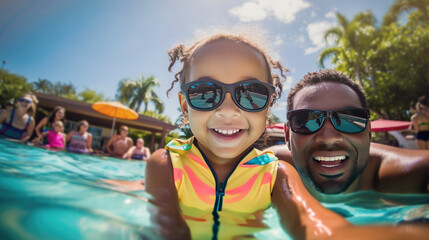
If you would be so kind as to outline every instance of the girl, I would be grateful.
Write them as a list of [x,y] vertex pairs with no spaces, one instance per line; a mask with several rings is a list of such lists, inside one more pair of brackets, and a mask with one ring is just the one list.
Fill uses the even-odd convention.
[[[164,238],[185,239],[215,239],[250,238],[252,234],[265,228],[263,221],[263,212],[272,204],[277,210],[283,226],[294,239],[312,239],[333,237],[335,233],[339,239],[350,239],[351,234],[359,234],[345,219],[321,206],[305,189],[295,169],[288,164],[277,160],[271,152],[257,150],[251,147],[264,131],[269,107],[280,95],[281,87],[279,78],[271,72],[271,68],[278,68],[283,75],[284,69],[280,63],[272,60],[255,44],[240,36],[220,34],[199,41],[189,47],[180,45],[169,52],[171,59],[170,70],[177,60],[183,62],[183,68],[177,73],[175,82],[180,81],[181,89],[179,100],[185,123],[189,124],[194,136],[187,140],[173,140],[166,147],[155,152],[148,161],[146,168],[146,189],[151,195],[155,209],[151,211],[154,222],[160,226],[159,232]],[[374,228],[370,228],[371,233],[365,236],[380,238],[380,234],[374,234]]]
[[18,100],[18,105],[17,109],[8,110],[1,112],[0,117],[0,136],[9,139],[7,140],[23,143],[27,142],[33,133],[35,125],[35,121],[33,116],[37,107],[38,99],[32,94],[28,93],[21,96]]
[[43,137],[42,135],[46,132],[50,130],[53,130],[53,124],[58,121],[62,121],[63,126],[65,126],[65,112],[66,112],[64,108],[60,106],[56,106],[53,110],[48,117],[44,117],[37,125],[35,129],[36,135],[37,133],[37,138],[34,139],[35,143],[41,143],[41,141]]
[[[327,236],[331,228],[323,224],[321,219],[330,218],[332,226],[349,225],[344,219],[333,213],[324,209],[307,193],[294,169],[279,162],[271,152],[262,152],[251,147],[264,131],[269,107],[281,94],[281,84],[277,75],[270,72],[272,68],[279,69],[283,78],[283,72],[287,70],[278,62],[273,60],[255,44],[240,36],[226,35],[215,35],[197,42],[191,48],[180,45],[170,51],[171,63],[170,70],[178,59],[183,63],[183,68],[177,73],[175,82],[180,81],[181,89],[179,100],[185,123],[189,124],[195,136],[185,141],[175,140],[166,145],[166,149],[156,151],[148,161],[146,169],[146,190],[151,193],[158,208],[155,221],[162,226],[169,226],[162,230],[163,237],[185,239],[191,237],[195,239],[213,238],[225,239],[247,235],[264,229],[263,213],[272,203],[277,207],[286,228],[294,237],[313,236]],[[307,211],[313,211],[318,214],[311,218]],[[321,227],[315,227],[319,221]]]
[[46,147],[59,148],[63,148],[65,147],[65,143],[66,137],[64,133],[63,134],[64,126],[62,121],[57,121],[52,125],[53,129],[44,132],[42,136],[46,138],[47,142]]
[[89,123],[85,120],[82,120],[78,122],[77,127],[77,131],[72,130],[74,131],[69,132],[66,139],[68,143],[67,148],[68,151],[76,152],[81,153],[90,153],[93,151],[91,146],[92,144],[92,134],[87,132],[87,131],[89,127]]
[[133,159],[137,160],[141,160],[146,161],[150,156],[150,152],[148,148],[146,147],[144,147],[144,141],[142,138],[138,138],[136,142],[136,146],[131,147],[125,155],[124,158],[129,160]]

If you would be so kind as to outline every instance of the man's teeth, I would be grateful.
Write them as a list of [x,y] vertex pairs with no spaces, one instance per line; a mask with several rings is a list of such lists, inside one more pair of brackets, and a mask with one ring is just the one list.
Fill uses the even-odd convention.
[[218,129],[214,129],[215,131],[221,134],[226,135],[232,135],[240,131],[239,129],[235,130],[226,130]]
[[317,156],[313,158],[318,161],[332,161],[345,160],[346,158],[346,156],[341,156],[327,157]]

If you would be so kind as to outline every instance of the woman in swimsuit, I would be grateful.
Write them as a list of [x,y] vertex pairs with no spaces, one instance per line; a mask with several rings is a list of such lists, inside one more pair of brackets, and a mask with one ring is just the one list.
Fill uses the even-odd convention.
[[27,142],[31,136],[34,130],[35,125],[35,121],[33,117],[37,106],[38,100],[33,94],[27,93],[18,99],[18,105],[17,109],[8,110],[4,111],[0,114],[0,136],[9,139],[7,140],[23,143]]
[[146,147],[144,147],[144,141],[142,138],[138,138],[136,142],[136,146],[131,147],[125,155],[124,158],[128,159],[129,160],[133,159],[146,161],[150,156],[150,150]]
[[93,151],[92,148],[92,134],[87,132],[87,131],[89,127],[89,123],[85,120],[81,120],[77,125],[77,131],[71,131],[67,136],[67,143],[68,141],[67,150],[69,151],[81,153],[90,153]]
[[410,127],[416,134],[417,145],[419,149],[428,150],[429,150],[429,111],[423,108],[421,104],[416,104],[416,108],[412,108],[412,112],[414,113],[411,118],[412,125]]
[[106,150],[111,156],[119,158],[126,158],[126,156],[125,156],[128,151],[133,145],[133,140],[129,137],[128,136],[129,130],[127,126],[121,126],[119,129],[119,134],[117,134],[111,137],[107,143],[105,149],[106,147]]
[[43,118],[37,125],[35,129],[36,135],[37,133],[37,138],[36,138],[32,141],[37,144],[37,143],[42,144],[41,140],[43,139],[43,135],[44,133],[54,129],[53,124],[58,121],[62,122],[63,126],[65,126],[65,112],[66,112],[64,108],[60,106],[58,106],[54,108],[54,109],[50,114],[49,116]]

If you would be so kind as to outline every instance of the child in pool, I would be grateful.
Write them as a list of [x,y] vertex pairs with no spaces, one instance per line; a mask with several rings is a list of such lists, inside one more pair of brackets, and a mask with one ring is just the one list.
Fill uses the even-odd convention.
[[64,131],[64,126],[62,122],[63,121],[57,121],[53,123],[53,129],[44,132],[42,136],[45,137],[48,143],[44,146],[54,148],[64,148],[65,146],[66,136],[63,131]]
[[[187,140],[173,140],[163,149],[158,150],[149,158],[146,168],[145,188],[151,195],[155,209],[151,210],[153,222],[160,227],[159,231],[162,236],[169,239],[227,239],[245,237],[252,237],[253,233],[264,229],[263,212],[272,205],[276,208],[284,228],[295,239],[311,239],[332,237],[336,234],[341,240],[360,233],[342,217],[326,209],[308,193],[295,169],[287,163],[280,161],[270,152],[256,150],[251,146],[261,135],[265,128],[268,110],[275,99],[280,98],[281,84],[277,75],[271,73],[272,68],[279,69],[282,74],[286,69],[278,62],[273,60],[253,42],[239,36],[220,34],[199,41],[189,47],[179,45],[170,51],[171,63],[169,69],[179,60],[183,63],[183,67],[175,76],[175,82],[180,81],[182,91],[179,94],[179,101],[185,122],[189,124],[194,136]],[[391,232],[391,228],[384,232],[379,228],[372,227],[364,230],[375,234],[376,239]],[[395,237],[401,236],[403,230],[396,230]]]
[[43,134],[48,131],[53,129],[53,124],[58,121],[62,121],[64,127],[65,123],[65,112],[66,112],[65,108],[64,108],[60,106],[56,106],[49,116],[45,117],[36,125],[35,130],[37,136],[33,141],[34,144],[39,145],[39,144],[46,143],[46,139],[45,138],[45,142],[42,141],[43,137],[44,137]]
[[150,152],[148,148],[146,147],[144,147],[144,141],[142,138],[138,138],[136,142],[136,146],[132,146],[124,156],[125,159],[132,160],[130,159],[141,160],[146,161],[150,156]]

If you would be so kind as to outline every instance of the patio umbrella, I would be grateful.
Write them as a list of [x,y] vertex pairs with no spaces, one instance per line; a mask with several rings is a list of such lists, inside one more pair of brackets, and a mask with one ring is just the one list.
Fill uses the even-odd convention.
[[113,117],[113,122],[112,127],[111,136],[113,135],[116,118],[126,119],[130,119],[133,120],[138,118],[138,114],[136,112],[122,104],[121,102],[115,101],[108,101],[106,102],[97,102],[92,105],[92,108],[98,112],[108,116]]
[[386,119],[378,119],[374,121],[371,121],[371,131],[374,132],[381,132],[394,131],[398,130],[407,129],[411,124],[411,122],[407,121],[386,120],[384,120]]

